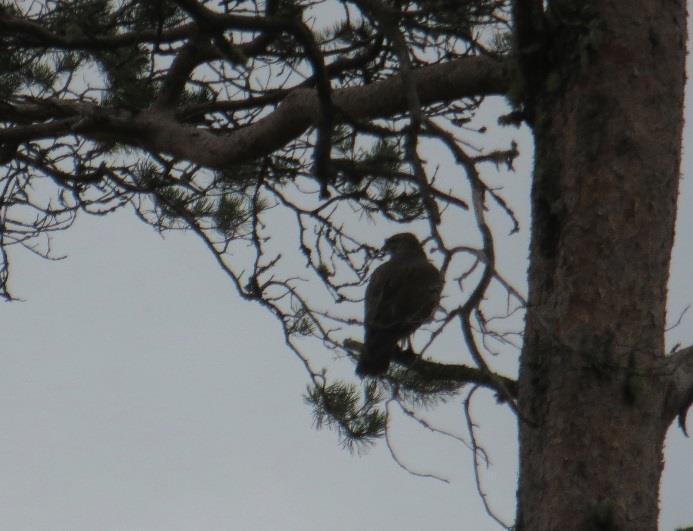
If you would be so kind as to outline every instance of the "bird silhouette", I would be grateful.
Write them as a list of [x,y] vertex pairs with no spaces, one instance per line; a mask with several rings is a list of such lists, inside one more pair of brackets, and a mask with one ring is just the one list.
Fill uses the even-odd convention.
[[398,342],[410,335],[432,316],[439,303],[443,284],[442,276],[436,267],[429,262],[422,246],[417,237],[410,233],[399,233],[387,239],[382,250],[390,254],[390,259],[374,271],[367,287],[365,297],[365,335],[364,344],[356,370],[359,376],[377,376],[386,372],[392,359],[399,351]]

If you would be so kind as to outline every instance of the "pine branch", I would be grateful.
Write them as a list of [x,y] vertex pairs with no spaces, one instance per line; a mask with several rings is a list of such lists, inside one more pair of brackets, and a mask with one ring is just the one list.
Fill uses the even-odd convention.
[[[517,381],[510,378],[461,364],[445,364],[427,360],[410,350],[404,350],[398,349],[393,361],[405,367],[409,373],[414,373],[416,379],[422,384],[437,385],[455,383],[460,387],[469,383],[490,389],[498,393],[499,397],[504,397],[504,391],[498,386],[499,381],[513,398],[517,396]],[[357,355],[361,351],[363,344],[354,340],[346,340],[343,347]]]
[[[79,134],[98,141],[112,141],[141,148],[156,153],[164,153],[211,168],[220,169],[270,154],[320,122],[321,104],[317,91],[310,89],[296,89],[287,96],[277,110],[253,124],[223,135],[177,122],[169,114],[148,110],[135,115],[86,103],[57,104],[56,114],[63,116],[66,110],[86,115],[84,119],[69,127],[47,127],[52,132],[47,134],[45,126],[36,126],[42,139],[55,134]],[[486,57],[466,57],[445,63],[420,68],[412,72],[422,104],[426,104],[479,95],[502,94],[507,87],[508,79],[505,63]],[[335,90],[332,95],[332,101],[339,114],[354,119],[374,118],[393,115],[408,110],[400,76],[394,77],[365,86]],[[11,127],[0,131],[0,143],[36,140],[31,127],[18,131]],[[3,109],[3,113],[12,114],[11,109]]]
[[444,364],[426,360],[408,350],[399,352],[393,360],[416,372],[418,379],[429,382],[454,381],[463,384],[473,384],[488,388],[498,393],[499,398],[503,399],[505,391],[498,386],[499,381],[513,398],[517,396],[517,382],[510,378],[460,364]]

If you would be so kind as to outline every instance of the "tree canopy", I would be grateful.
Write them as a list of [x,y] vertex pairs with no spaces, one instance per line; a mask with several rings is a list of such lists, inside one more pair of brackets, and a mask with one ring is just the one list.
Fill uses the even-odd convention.
[[[471,382],[494,389],[502,400],[513,400],[515,382],[488,371],[479,340],[491,350],[512,344],[507,327],[494,326],[509,317],[516,328],[524,297],[502,277],[495,265],[493,235],[486,219],[489,208],[503,212],[513,233],[520,224],[500,192],[481,179],[482,166],[512,168],[518,145],[485,146],[486,129],[473,122],[485,96],[508,92],[509,15],[507,2],[341,2],[79,1],[5,5],[0,13],[5,50],[1,85],[3,162],[2,296],[11,300],[11,248],[18,246],[51,258],[50,233],[68,228],[80,212],[103,215],[127,206],[158,231],[189,229],[201,237],[244,299],[257,301],[277,316],[289,346],[305,364],[313,384],[306,397],[315,404],[318,424],[328,422],[339,428],[347,445],[381,436],[386,422],[379,405],[385,396],[371,383],[360,401],[358,387],[329,380],[323,369],[331,356],[358,356],[363,289],[381,240],[369,236],[370,227],[416,224],[431,243],[449,284],[448,292],[420,352],[447,330],[459,326],[477,366],[438,364],[404,351],[389,381],[388,396],[415,403],[437,400]],[[507,306],[499,314],[486,315],[482,303],[492,285],[506,292]],[[441,174],[439,160],[427,160],[424,151],[436,148],[457,166]],[[274,226],[292,224],[296,241],[276,241]],[[309,358],[310,339],[315,339],[322,356]]]

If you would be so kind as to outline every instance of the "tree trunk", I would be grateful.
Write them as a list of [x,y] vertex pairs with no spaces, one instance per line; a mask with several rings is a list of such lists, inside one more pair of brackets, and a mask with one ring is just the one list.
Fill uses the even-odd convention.
[[537,83],[530,107],[536,142],[535,174],[532,195],[533,219],[529,282],[529,304],[519,382],[520,424],[520,470],[517,529],[525,531],[572,530],[657,530],[658,496],[664,439],[670,418],[664,414],[667,389],[662,374],[667,284],[674,229],[679,173],[684,81],[686,8],[684,1],[620,1],[587,3],[554,2],[545,22],[544,74]]

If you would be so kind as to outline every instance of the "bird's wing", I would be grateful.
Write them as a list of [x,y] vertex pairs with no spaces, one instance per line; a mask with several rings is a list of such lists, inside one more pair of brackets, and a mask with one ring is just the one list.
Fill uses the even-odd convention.
[[382,321],[385,313],[389,306],[389,300],[393,292],[397,290],[396,281],[396,275],[393,275],[394,268],[391,260],[378,267],[373,273],[366,290],[365,299],[365,324],[373,324]]
[[380,328],[396,327],[413,330],[429,318],[438,305],[442,284],[440,272],[423,257],[410,259],[393,259],[376,269],[366,291],[366,307],[365,318],[366,324]]

